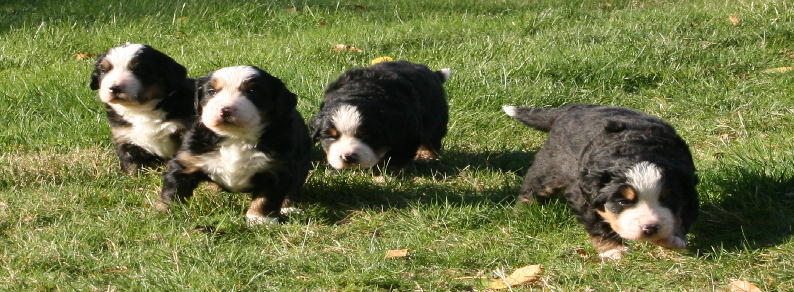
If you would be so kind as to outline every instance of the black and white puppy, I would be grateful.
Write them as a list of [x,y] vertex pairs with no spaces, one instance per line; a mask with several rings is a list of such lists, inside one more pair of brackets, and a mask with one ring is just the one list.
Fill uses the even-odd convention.
[[344,73],[327,87],[319,111],[310,121],[314,140],[320,142],[326,154],[328,163],[335,169],[360,168],[369,168],[382,161],[388,161],[389,165],[399,167],[414,159],[435,159],[441,150],[443,137],[447,134],[448,110],[443,84],[450,76],[450,70],[431,71],[424,65],[411,63],[406,61],[397,61],[376,64],[367,68],[354,69]]
[[536,155],[519,195],[519,200],[526,202],[543,202],[556,192],[562,192],[573,210],[589,234],[592,242],[602,258],[620,259],[626,250],[625,240],[643,240],[668,248],[686,248],[685,236],[698,214],[699,203],[696,188],[698,181],[688,146],[677,134],[672,126],[658,118],[626,108],[577,104],[558,108],[502,107],[506,114],[536,129],[549,133],[546,143]]
[[296,108],[297,98],[279,79],[256,67],[250,66],[238,66],[219,69],[202,77],[197,81],[196,98],[196,109],[199,117],[187,134],[177,155],[168,162],[163,178],[160,209],[166,209],[171,202],[180,201],[191,196],[199,183],[203,181],[213,181],[226,190],[234,192],[251,192],[252,201],[246,215],[246,221],[251,225],[277,222],[281,206],[296,200],[308,174],[311,142],[306,125]]
[[150,166],[164,161],[174,155],[179,147],[182,136],[187,130],[195,117],[194,105],[194,81],[186,77],[186,69],[168,56],[146,45],[128,43],[111,49],[97,59],[94,70],[91,74],[90,88],[98,91],[99,98],[104,104],[122,170],[131,174],[143,166]]

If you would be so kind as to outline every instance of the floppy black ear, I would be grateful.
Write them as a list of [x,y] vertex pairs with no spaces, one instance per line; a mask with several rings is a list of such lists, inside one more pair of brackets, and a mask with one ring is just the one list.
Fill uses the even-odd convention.
[[276,98],[277,100],[277,107],[280,113],[288,114],[291,110],[296,108],[297,103],[297,95],[288,90],[285,84],[279,80],[278,82],[280,88],[280,92]]
[[613,180],[612,174],[607,170],[601,170],[583,169],[581,172],[582,178],[580,187],[585,197],[595,206],[602,206],[609,197],[604,196],[601,191],[607,184]]
[[91,74],[90,77],[90,88],[91,90],[95,90],[99,89],[100,85],[100,77],[101,73],[99,67],[100,69],[100,64],[104,58],[106,54],[101,54],[97,59],[94,65],[94,69]]
[[211,73],[206,75],[199,78],[195,81],[195,91],[194,106],[197,117],[202,114],[202,102],[204,98],[205,87],[206,83],[210,80]]
[[[321,133],[323,124],[324,116],[320,110],[320,112],[311,117],[308,124],[311,134],[312,141],[316,143],[319,139],[320,133]],[[320,108],[322,110],[324,103],[321,103]]]

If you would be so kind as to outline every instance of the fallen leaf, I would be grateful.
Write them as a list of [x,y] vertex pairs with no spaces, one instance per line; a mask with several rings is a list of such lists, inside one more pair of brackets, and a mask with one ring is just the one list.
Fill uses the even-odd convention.
[[77,53],[76,52],[75,57],[77,60],[81,60],[94,57],[96,56],[96,54],[90,53]]
[[788,50],[789,49],[785,49],[781,50],[781,54],[782,53],[788,57],[790,59],[794,59],[794,51]]
[[388,250],[386,254],[385,258],[403,258],[408,256],[408,249],[401,249],[399,250]]
[[293,13],[297,12],[297,8],[295,7],[289,7],[285,9],[288,12]]
[[319,21],[317,24],[317,26],[325,26],[327,23],[324,21]]
[[771,74],[776,73],[784,73],[789,71],[794,70],[794,67],[789,67],[782,67],[772,68],[761,71],[761,73]]
[[542,272],[541,265],[530,265],[518,269],[508,276],[503,279],[492,279],[489,288],[498,290],[503,289],[514,286],[520,285],[525,283],[539,280],[539,276]]
[[609,2],[602,2],[604,3],[599,3],[598,6],[604,8],[608,8],[613,6],[613,4]]
[[347,51],[351,51],[359,53],[361,53],[364,51],[360,49],[353,46],[342,44],[337,44],[333,46],[332,45],[331,49],[337,52]]
[[378,57],[371,60],[371,65],[372,65],[384,62],[388,62],[393,61],[393,58],[392,58],[388,56],[380,56],[382,57]]
[[729,20],[733,26],[737,26],[741,21],[742,20],[735,16],[732,16],[732,15],[728,17]]
[[581,258],[589,258],[589,256],[584,248],[576,248],[575,251]]
[[694,27],[698,27],[700,25],[697,23],[691,22],[689,25],[694,28]]
[[729,287],[729,291],[734,292],[759,292],[763,291],[753,284],[747,281],[734,279],[730,282]]

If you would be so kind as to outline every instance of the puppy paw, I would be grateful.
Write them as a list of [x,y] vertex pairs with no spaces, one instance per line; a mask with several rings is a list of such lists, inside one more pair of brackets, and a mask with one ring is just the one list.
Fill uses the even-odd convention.
[[294,214],[299,215],[303,213],[303,210],[299,208],[293,207],[284,207],[280,209],[280,214],[285,216],[287,215]]
[[626,247],[617,247],[619,248],[615,248],[599,253],[599,258],[602,260],[621,260],[623,256],[623,254],[629,249]]
[[423,160],[427,161],[438,160],[438,156],[439,157],[437,152],[425,146],[420,146],[415,155],[414,159],[417,160]]
[[685,239],[682,238],[677,236],[671,236],[671,237],[663,239],[658,240],[653,242],[655,244],[662,247],[672,249],[685,249],[687,245]]
[[246,225],[249,227],[253,227],[263,225],[267,226],[274,225],[278,224],[279,221],[278,218],[264,216],[246,214]]
[[157,210],[163,212],[168,212],[169,210],[169,204],[166,203],[159,200],[157,200],[153,203],[153,207]]

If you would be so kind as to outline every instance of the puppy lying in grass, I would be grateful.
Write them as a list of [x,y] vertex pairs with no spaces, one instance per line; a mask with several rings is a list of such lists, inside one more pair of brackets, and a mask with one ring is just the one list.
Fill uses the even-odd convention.
[[625,240],[644,240],[666,248],[681,249],[686,247],[686,233],[698,214],[697,179],[694,166],[688,146],[668,123],[646,114],[625,108],[580,104],[555,108],[539,108],[504,106],[503,110],[511,117],[535,129],[549,133],[546,143],[536,155],[535,160],[527,173],[518,198],[522,202],[544,202],[556,192],[562,193],[577,216],[578,221],[583,224],[601,258],[620,259],[627,248]]
[[200,182],[210,180],[231,192],[251,192],[252,201],[246,215],[247,224],[252,225],[278,222],[281,206],[289,207],[290,202],[296,200],[310,169],[309,154],[311,143],[307,128],[300,114],[295,108],[297,101],[296,97],[279,79],[256,67],[250,66],[224,67],[197,80],[196,107],[199,118],[188,133],[177,155],[168,164],[164,175],[159,209],[166,209],[170,203],[190,197]]
[[334,169],[369,168],[381,162],[387,163],[391,166],[400,167],[414,159],[436,159],[442,147],[442,139],[447,134],[448,108],[442,84],[450,77],[450,69],[432,71],[426,66],[405,61],[383,62],[366,68],[353,69],[344,73],[326,89],[319,112],[310,120],[314,140],[319,141],[326,154],[327,161]]

